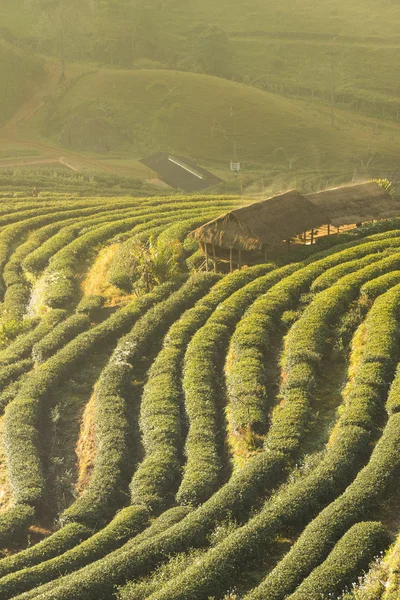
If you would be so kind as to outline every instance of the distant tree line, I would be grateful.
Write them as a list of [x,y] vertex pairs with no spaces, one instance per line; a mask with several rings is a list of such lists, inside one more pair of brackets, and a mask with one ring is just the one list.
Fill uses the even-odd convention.
[[171,6],[176,7],[180,0],[27,0],[27,7],[32,13],[32,39],[39,49],[57,56],[60,62],[61,78],[65,78],[66,64],[69,60],[83,60],[125,68],[141,66],[162,66],[226,77],[230,76],[233,57],[233,47],[227,33],[217,25],[195,26],[185,39],[169,30],[170,17],[166,18]]

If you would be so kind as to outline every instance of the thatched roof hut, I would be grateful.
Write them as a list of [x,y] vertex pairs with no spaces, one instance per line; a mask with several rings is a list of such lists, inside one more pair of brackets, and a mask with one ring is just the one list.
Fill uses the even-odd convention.
[[233,249],[248,252],[261,251],[277,246],[283,241],[318,227],[328,222],[326,214],[319,208],[295,190],[231,211],[206,224],[192,232],[193,237],[199,241],[202,246],[207,245],[215,248],[229,251]]
[[332,189],[308,195],[306,196],[315,206],[323,211],[328,217],[331,224],[337,227],[344,225],[355,224],[369,221],[392,218],[400,215],[400,203],[391,197],[391,195],[376,182],[370,182],[361,184]]

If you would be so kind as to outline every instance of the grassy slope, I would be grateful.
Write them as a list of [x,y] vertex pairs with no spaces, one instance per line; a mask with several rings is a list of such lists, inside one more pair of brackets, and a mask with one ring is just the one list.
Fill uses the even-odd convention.
[[138,154],[162,149],[191,155],[209,162],[229,161],[232,155],[232,143],[228,136],[233,132],[232,109],[236,117],[238,130],[241,134],[239,153],[246,162],[281,165],[286,162],[283,151],[275,149],[283,146],[297,168],[320,168],[334,164],[336,168],[359,164],[359,156],[379,152],[386,156],[386,165],[399,153],[398,128],[388,125],[386,129],[376,133],[376,122],[362,118],[351,118],[344,112],[340,114],[337,128],[331,128],[328,111],[302,102],[290,100],[237,83],[208,76],[180,72],[147,70],[131,71],[104,70],[79,80],[59,101],[57,111],[52,123],[54,135],[73,127],[77,115],[111,122],[115,130],[120,132],[121,144],[126,133],[128,147]]
[[[289,0],[283,5],[272,0],[247,0],[245,6],[239,1],[225,0],[197,2],[190,0],[184,3],[180,0],[165,0],[162,4],[164,8],[156,17],[160,24],[164,42],[181,57],[192,54],[192,30],[210,23],[216,23],[231,33],[235,58],[232,70],[236,76],[253,79],[260,78],[270,87],[277,86],[294,93],[296,86],[303,86],[318,92],[329,92],[330,78],[330,59],[327,53],[333,46],[337,53],[337,87],[339,92],[347,92],[360,100],[367,99],[374,101],[400,101],[397,83],[400,75],[398,24],[400,20],[400,7],[397,1],[385,0],[367,0],[361,4],[358,0],[336,0],[328,4],[318,0]],[[5,27],[9,27],[15,35],[28,37],[32,34],[26,10],[21,10],[23,0],[2,0],[0,16]]]
[[23,103],[31,88],[40,81],[43,76],[43,72],[42,67],[38,59],[32,57],[27,54],[20,51],[10,44],[0,39],[0,79],[1,83],[0,90],[0,126],[6,122],[8,118],[12,115],[18,106]]

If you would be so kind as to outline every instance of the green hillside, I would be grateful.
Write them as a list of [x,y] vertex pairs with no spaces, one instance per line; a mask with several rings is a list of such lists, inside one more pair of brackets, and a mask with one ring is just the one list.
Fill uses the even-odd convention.
[[39,82],[43,74],[42,67],[39,60],[30,56],[25,52],[20,51],[10,44],[0,39],[0,126],[6,122],[7,120],[25,99],[34,85]]
[[220,78],[179,72],[146,70],[134,71],[103,70],[80,79],[49,106],[41,118],[42,131],[66,147],[103,153],[124,150],[138,155],[148,152],[167,149],[172,152],[185,153],[207,162],[224,164],[232,158],[233,150],[232,135],[237,128],[238,157],[247,164],[272,165],[288,168],[322,168],[333,164],[337,169],[360,165],[360,157],[379,152],[375,162],[390,165],[399,152],[398,129],[389,127],[377,133],[374,128],[377,124],[364,118],[349,124],[346,113],[340,114],[336,128],[331,127],[329,114],[326,110],[288,99]]
[[[331,79],[331,51],[336,52],[335,84],[339,103],[356,111],[385,118],[399,118],[399,97],[397,83],[400,73],[398,28],[400,9],[398,2],[368,0],[362,4],[340,0],[328,5],[314,0],[289,0],[284,7],[272,1],[248,0],[244,11],[243,3],[224,0],[202,2],[171,0],[129,3],[119,0],[113,3],[80,3],[80,17],[72,24],[66,20],[64,34],[71,39],[66,53],[72,61],[84,58],[96,63],[129,67],[143,65],[143,60],[182,70],[206,72],[248,82],[271,91],[328,102]],[[3,28],[19,39],[34,43],[48,53],[58,54],[57,34],[44,36],[37,9],[29,13],[29,6],[38,6],[17,1],[3,0],[0,10]],[[214,24],[228,34],[225,41],[211,36],[211,50],[207,56],[207,28]],[[223,64],[215,64],[215,54],[224,55]]]

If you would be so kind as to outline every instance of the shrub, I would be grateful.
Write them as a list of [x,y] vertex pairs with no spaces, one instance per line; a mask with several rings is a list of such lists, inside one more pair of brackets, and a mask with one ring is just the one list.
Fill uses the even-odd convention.
[[254,592],[250,593],[245,600],[256,600],[267,597],[272,600],[279,600],[292,593],[305,577],[326,558],[332,548],[350,527],[356,523],[365,515],[371,514],[379,508],[391,486],[400,466],[400,458],[398,450],[400,442],[400,415],[396,414],[390,417],[383,434],[374,451],[369,462],[360,472],[354,481],[339,498],[324,509],[307,527],[289,552]]
[[337,595],[347,586],[356,581],[360,574],[367,570],[374,558],[390,544],[390,537],[386,527],[377,522],[361,522],[351,527],[337,543],[324,562],[313,571],[290,597],[290,600],[319,600],[322,595]]
[[[181,414],[183,403],[183,393],[181,383],[181,373],[186,346],[198,329],[202,327],[215,309],[230,296],[243,286],[240,294],[250,302],[250,293],[245,291],[250,287],[255,288],[249,282],[256,278],[258,283],[253,294],[263,289],[262,285],[266,277],[262,275],[270,269],[270,265],[264,267],[256,267],[231,274],[216,284],[208,294],[198,301],[195,307],[187,311],[170,329],[165,339],[163,348],[152,365],[142,399],[140,422],[146,456],[134,475],[131,484],[131,497],[133,503],[144,503],[154,509],[158,509],[166,503],[174,492],[179,478],[181,466],[182,438]],[[270,284],[269,277],[264,285]]]
[[33,347],[32,354],[33,360],[39,364],[44,362],[58,350],[64,346],[79,334],[86,330],[90,327],[90,321],[88,317],[84,315],[76,314],[78,315],[73,315],[61,323],[60,323],[48,334]]
[[198,504],[206,500],[217,487],[220,479],[222,466],[221,456],[222,452],[221,436],[222,412],[219,399],[222,393],[221,380],[223,365],[222,360],[225,356],[229,341],[236,324],[250,304],[261,291],[265,291],[272,287],[289,269],[277,270],[237,292],[220,304],[204,326],[198,330],[189,344],[185,355],[183,385],[185,396],[185,406],[189,422],[189,432],[186,440],[185,451],[187,458],[183,479],[177,494],[177,502]]
[[361,289],[361,296],[366,299],[370,301],[374,301],[378,296],[382,294],[386,291],[391,287],[397,285],[400,281],[400,271],[393,271],[382,275],[364,284]]
[[84,296],[78,305],[76,311],[78,313],[86,314],[90,317],[94,317],[98,311],[100,311],[104,307],[105,301],[105,297],[98,295],[90,295],[88,296]]
[[[15,399],[6,409],[4,428],[4,438],[9,470],[9,476],[13,487],[14,497],[18,502],[36,505],[40,502],[45,484],[40,455],[40,431],[41,399],[51,389],[62,383],[69,375],[72,368],[89,352],[105,339],[117,339],[150,306],[170,293],[180,283],[162,285],[154,294],[132,303],[89,331],[79,335],[56,354],[36,369],[21,387]],[[37,329],[42,328],[42,334],[47,333],[59,320],[66,314],[61,311],[52,311],[46,321],[40,324]],[[30,334],[29,345],[25,339],[20,342],[18,356],[24,355],[20,347],[31,350],[33,344],[44,336],[35,335],[36,330]],[[0,364],[10,357],[15,356],[15,347],[18,343],[18,340],[0,355]]]
[[45,315],[37,326],[31,331],[27,333],[19,335],[7,348],[0,352],[0,365],[5,365],[13,363],[29,357],[32,351],[33,346],[52,330],[59,323],[65,318],[66,314],[64,310],[54,310]]
[[[7,594],[13,594],[13,590],[24,590],[32,588],[32,592],[25,592],[24,598],[37,598],[37,591],[34,587],[34,581],[39,581],[37,585],[43,585],[42,593],[47,593],[51,595],[60,582],[68,580],[69,576],[52,581],[55,572],[66,567],[72,571],[75,565],[91,561],[102,552],[106,553],[111,549],[104,544],[108,541],[115,547],[117,543],[112,537],[113,531],[111,527],[105,536],[100,532],[94,536],[95,540],[88,538],[83,548],[79,545],[57,559],[50,560],[32,569],[22,570],[10,575],[2,580],[7,582]],[[138,546],[167,531],[186,517],[189,512],[189,508],[179,506],[165,512],[148,527],[133,537],[130,543]],[[117,530],[126,535],[130,529],[134,533],[131,526],[136,514],[138,521],[139,528],[143,529],[145,522],[140,523],[140,515],[146,516],[146,512],[143,507],[131,507],[120,512],[117,517],[119,521]],[[110,553],[110,556],[121,556],[124,552],[124,545]],[[67,531],[66,527],[60,531]],[[0,593],[3,591],[0,584]],[[74,572],[70,576],[74,578]],[[47,585],[42,583],[48,581]],[[27,573],[27,579],[24,578]],[[115,519],[110,525],[114,523]]]
[[48,560],[56,556],[63,554],[89,537],[92,532],[81,524],[73,523],[54,533],[49,537],[33,546],[21,551],[16,554],[8,556],[0,560],[0,578],[8,574],[14,572],[27,568]]
[[6,512],[0,515],[0,548],[3,549],[7,547],[16,545],[26,539],[28,527],[33,523],[35,514],[33,509],[31,507],[17,504]]
[[[100,559],[120,546],[129,539],[144,529],[148,523],[149,515],[144,507],[131,506],[120,511],[113,520],[103,529],[82,542],[77,546],[68,550],[62,554],[46,561],[5,576],[1,579],[0,588],[0,594],[7,597],[21,593],[45,582],[81,568],[89,563]],[[60,535],[69,536],[69,530],[65,529],[65,533]]]
[[140,376],[137,367],[142,356],[147,354],[151,348],[166,332],[168,328],[180,315],[203,295],[220,276],[213,274],[196,275],[167,299],[151,308],[135,325],[130,333],[121,339],[100,379],[96,392],[96,433],[98,450],[93,474],[88,489],[62,516],[63,521],[78,521],[95,526],[109,517],[121,501],[123,497],[132,462],[130,458],[128,441],[130,429],[128,416],[131,404],[140,402],[131,386],[131,380]]

